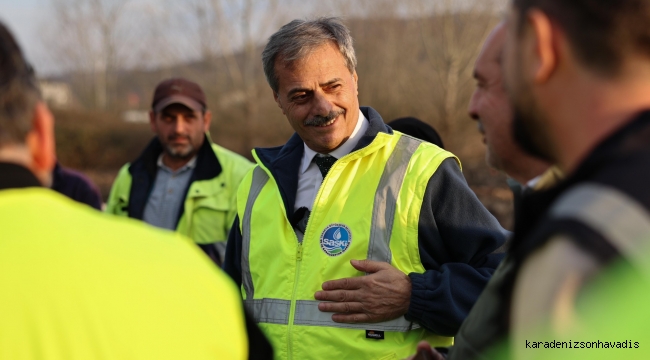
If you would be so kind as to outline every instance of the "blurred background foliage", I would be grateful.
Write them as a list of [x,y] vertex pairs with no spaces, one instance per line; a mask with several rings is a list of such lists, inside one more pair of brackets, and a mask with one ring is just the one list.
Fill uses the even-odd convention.
[[274,101],[262,71],[260,55],[267,37],[285,23],[297,17],[342,16],[353,33],[358,62],[360,104],[377,109],[386,122],[398,117],[415,116],[430,124],[439,131],[447,148],[461,158],[466,178],[478,196],[506,227],[511,227],[512,197],[503,176],[487,168],[484,162],[484,146],[475,124],[465,113],[475,85],[472,75],[473,65],[483,40],[503,15],[505,0],[357,0],[353,1],[237,0],[138,1],[134,0],[51,0],[51,20],[43,25],[42,37],[44,48],[59,67],[56,73],[41,78],[44,94],[55,114],[58,158],[62,164],[85,172],[98,184],[105,199],[119,167],[137,157],[152,137],[146,116],[155,84],[166,78],[183,75],[204,87],[213,116],[211,135],[214,141],[249,158],[252,147],[283,145],[293,132]]

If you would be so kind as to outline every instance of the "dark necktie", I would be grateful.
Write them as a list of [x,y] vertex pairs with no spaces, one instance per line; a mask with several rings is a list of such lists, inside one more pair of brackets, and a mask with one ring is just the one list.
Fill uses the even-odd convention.
[[324,179],[329,171],[333,165],[337,160],[338,159],[330,155],[324,155],[318,154],[314,157],[314,161],[318,167]]

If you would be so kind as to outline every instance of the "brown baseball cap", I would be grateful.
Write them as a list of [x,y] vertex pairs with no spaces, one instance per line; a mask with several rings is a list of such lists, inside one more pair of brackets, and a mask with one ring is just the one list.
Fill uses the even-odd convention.
[[205,94],[199,85],[193,82],[183,78],[171,78],[158,84],[155,90],[152,103],[152,110],[157,113],[161,111],[166,107],[172,104],[182,104],[195,111],[199,111],[204,112],[207,108]]

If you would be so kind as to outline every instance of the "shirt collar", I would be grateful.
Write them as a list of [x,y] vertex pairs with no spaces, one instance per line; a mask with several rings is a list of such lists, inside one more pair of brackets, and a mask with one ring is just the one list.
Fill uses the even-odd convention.
[[533,189],[534,189],[541,179],[543,175],[543,174],[540,175],[530,180],[526,183],[526,187]]
[[37,187],[43,186],[33,173],[29,170],[21,165],[9,163],[0,162],[0,179],[0,190],[16,188]]
[[189,160],[187,164],[180,168],[175,171],[172,170],[163,163],[163,154],[160,154],[157,161],[157,166],[160,168],[164,169],[173,174],[183,172],[189,169],[192,169],[196,167],[197,157],[195,156],[191,159]]
[[[359,109],[359,116],[355,128],[347,141],[338,148],[328,154],[332,156],[339,159],[348,154],[354,149],[360,139],[365,133],[369,126],[369,124],[363,113]],[[313,159],[318,153],[311,149],[303,142],[304,150],[300,171],[301,174],[305,172],[311,163]]]

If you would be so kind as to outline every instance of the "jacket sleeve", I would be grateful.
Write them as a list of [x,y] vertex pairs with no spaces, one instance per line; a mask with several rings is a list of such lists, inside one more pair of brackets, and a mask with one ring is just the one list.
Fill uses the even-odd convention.
[[242,279],[241,260],[242,238],[239,223],[239,217],[236,216],[228,237],[225,256],[224,260],[223,269],[233,280],[238,287],[241,287]]
[[125,164],[120,170],[112,186],[106,205],[105,212],[108,213],[117,215],[128,216],[128,212],[124,209],[120,208],[125,204],[121,204],[120,197],[125,193],[127,198],[129,193],[131,184],[129,171],[128,171],[130,164]]
[[409,274],[412,284],[411,302],[406,317],[439,335],[452,337],[457,331],[495,270],[505,255],[502,250],[508,234],[481,203],[467,184],[455,159],[447,159],[440,166],[429,181],[421,210],[418,228],[419,251],[422,263],[426,270],[424,274],[413,273]]

